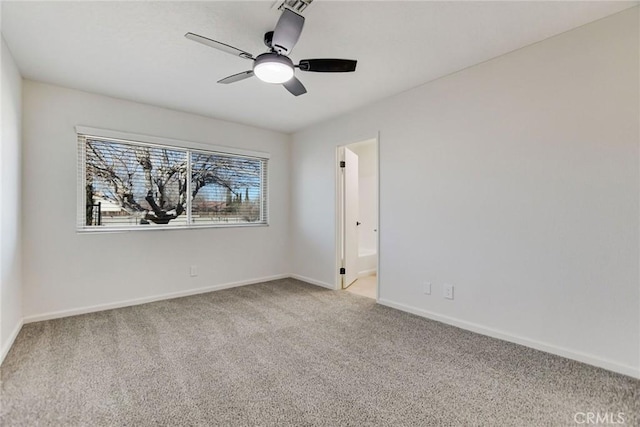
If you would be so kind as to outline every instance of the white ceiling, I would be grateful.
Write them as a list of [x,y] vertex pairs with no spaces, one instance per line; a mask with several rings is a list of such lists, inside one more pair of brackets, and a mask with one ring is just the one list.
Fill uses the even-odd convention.
[[188,30],[232,45],[256,55],[267,50],[262,42],[264,32],[272,30],[279,16],[272,8],[273,1],[123,2],[10,2],[2,1],[2,33],[24,77],[78,89],[286,132],[291,132],[438,78],[633,6],[639,2],[583,1],[519,2],[338,1],[316,0],[305,10],[306,24],[301,37],[291,56],[294,62],[307,58],[337,57],[358,60],[357,72],[345,74],[296,73],[309,92],[299,97],[292,96],[282,87],[261,82],[254,78],[228,85],[215,84],[217,80],[232,74],[251,69],[251,62],[198,44],[183,37]]

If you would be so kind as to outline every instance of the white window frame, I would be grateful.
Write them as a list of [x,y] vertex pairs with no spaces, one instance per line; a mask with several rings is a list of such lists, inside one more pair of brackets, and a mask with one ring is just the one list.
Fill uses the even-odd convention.
[[[76,126],[78,152],[77,207],[76,230],[81,233],[102,233],[132,231],[174,230],[213,228],[251,227],[264,227],[269,225],[269,170],[268,165],[270,157],[269,153],[241,149],[233,147],[205,144],[169,138],[82,126]],[[135,225],[115,227],[86,226],[86,193],[85,189],[86,181],[86,143],[81,143],[81,137],[108,140],[133,145],[141,145],[159,148],[188,150],[195,152],[250,158],[262,161],[263,168],[261,185],[262,189],[261,212],[262,221],[255,223],[196,224],[192,224],[190,220],[191,212],[191,202],[189,197],[187,204],[187,225],[155,225],[150,227],[145,225]],[[187,174],[188,178],[187,185],[191,182],[189,169]],[[188,161],[189,168],[192,162]],[[189,188],[186,193],[190,194]]]

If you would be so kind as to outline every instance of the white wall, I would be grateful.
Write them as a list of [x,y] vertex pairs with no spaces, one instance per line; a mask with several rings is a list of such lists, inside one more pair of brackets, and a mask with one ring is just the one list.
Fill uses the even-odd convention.
[[1,83],[0,88],[1,96],[0,193],[0,363],[2,362],[22,324],[21,255],[21,220],[20,216],[21,200],[21,131],[22,111],[21,106],[22,78],[3,37],[2,39],[1,54]]
[[[134,300],[145,301],[153,297],[277,277],[289,273],[289,167],[290,137],[279,133],[40,83],[26,80],[24,84],[24,173],[23,196],[24,250],[24,316],[27,321],[107,307]],[[270,226],[189,230],[145,231],[99,234],[80,234],[76,233],[77,179],[77,144],[74,129],[76,125],[107,129],[245,149],[270,153],[269,178]],[[189,265],[198,265],[199,277],[189,277]]]
[[[380,130],[380,302],[471,329],[640,377],[639,178],[639,72],[638,11],[636,7],[419,87],[366,108],[296,133],[292,147],[292,265],[297,275],[332,285],[335,279],[335,147],[375,136]],[[455,300],[442,299],[442,283],[455,285]],[[432,295],[422,294],[423,281],[433,282]]]

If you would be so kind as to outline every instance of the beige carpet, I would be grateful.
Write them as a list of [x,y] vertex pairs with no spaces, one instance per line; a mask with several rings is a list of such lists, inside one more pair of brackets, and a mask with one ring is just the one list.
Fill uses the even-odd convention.
[[565,359],[465,331],[374,304],[371,299],[316,287],[294,280],[282,280],[173,300],[25,325],[2,367],[1,426],[75,425],[92,426],[199,425],[284,425],[361,426],[366,425],[417,426],[456,425],[516,426],[575,425],[574,416],[577,412],[623,413],[627,425],[637,425],[640,406],[639,381]]

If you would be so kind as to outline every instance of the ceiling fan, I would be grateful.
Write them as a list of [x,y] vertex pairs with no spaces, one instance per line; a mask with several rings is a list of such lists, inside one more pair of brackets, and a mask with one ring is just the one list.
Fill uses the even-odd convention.
[[218,83],[227,84],[243,80],[255,75],[259,79],[268,83],[282,84],[293,95],[298,96],[307,92],[305,87],[294,75],[294,67],[302,71],[331,73],[355,71],[357,60],[337,59],[302,59],[296,66],[288,56],[299,39],[306,18],[288,9],[285,8],[274,30],[264,34],[264,43],[270,50],[255,57],[247,52],[227,44],[189,32],[185,34],[186,38],[245,59],[253,60],[253,69],[232,75],[218,81]]

